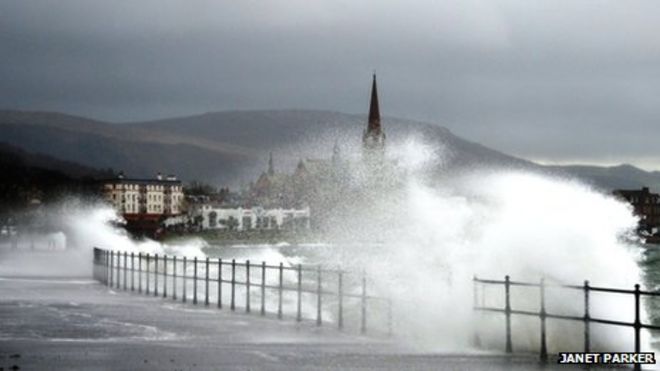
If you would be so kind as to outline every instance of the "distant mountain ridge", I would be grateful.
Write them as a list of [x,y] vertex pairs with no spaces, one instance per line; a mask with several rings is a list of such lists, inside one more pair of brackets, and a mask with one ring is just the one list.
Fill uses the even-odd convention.
[[573,165],[551,166],[545,166],[546,169],[555,172],[569,174],[597,187],[607,190],[620,189],[639,189],[643,187],[648,187],[660,193],[660,171],[646,171],[628,164],[621,164],[623,165],[609,166]]
[[[289,171],[301,157],[329,158],[335,141],[347,155],[359,153],[362,132],[366,124],[366,116],[329,111],[297,110],[228,111],[144,122],[111,123],[53,112],[33,112],[0,110],[0,141],[33,153],[44,155],[94,168],[122,170],[133,176],[147,177],[159,172],[176,174],[186,181],[198,180],[232,186],[251,180],[264,169],[269,152],[274,151],[278,171]],[[448,129],[432,124],[383,116],[382,122],[387,136],[388,148],[393,148],[411,136],[432,147],[442,149],[442,162],[437,165],[438,170],[451,171],[477,167],[505,167],[564,174],[582,179],[600,188],[639,188],[644,184],[660,190],[660,172],[647,172],[629,165],[610,167],[584,166],[544,166],[497,151],[454,135]]]
[[[115,124],[55,113],[8,111],[0,111],[0,142],[5,142],[30,152],[44,154],[83,165],[98,168],[113,168],[137,176],[152,176],[158,171],[175,173],[185,179],[204,179],[200,175],[216,172],[217,163],[230,163],[242,166],[249,162],[250,156],[246,151],[229,144],[224,148],[220,142],[214,149],[183,136],[174,136],[152,130],[148,131],[126,125]],[[230,169],[226,169],[226,176],[233,176]]]

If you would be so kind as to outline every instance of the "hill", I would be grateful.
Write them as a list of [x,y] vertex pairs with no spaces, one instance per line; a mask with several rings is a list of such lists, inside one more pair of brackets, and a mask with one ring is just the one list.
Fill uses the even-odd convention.
[[30,200],[35,199],[45,202],[57,199],[70,193],[83,194],[93,194],[95,190],[94,179],[112,176],[112,170],[102,171],[66,161],[62,161],[46,155],[29,153],[15,147],[4,144],[0,144],[0,190],[0,214],[21,208],[28,204]]
[[[269,152],[274,150],[279,168],[289,170],[301,157],[328,158],[335,141],[339,142],[347,154],[358,150],[365,117],[334,112],[285,110],[281,111],[242,111],[214,113],[156,121],[116,124],[56,113],[40,112],[0,111],[0,142],[10,143],[31,152],[40,153],[92,167],[120,169],[133,176],[153,176],[156,172],[175,173],[185,180],[199,180],[223,184],[250,180],[263,169]],[[463,166],[467,164],[533,166],[530,162],[507,155],[457,137],[446,129],[435,125],[393,118],[383,118],[390,143],[415,135],[432,145],[437,144],[447,149],[445,156],[451,158],[444,166]]]
[[[335,142],[339,143],[343,151],[349,155],[359,155],[362,135],[367,119],[365,115],[355,115],[329,111],[293,110],[269,111],[235,111],[211,113],[194,116],[147,122],[132,123],[127,125],[144,130],[153,130],[174,135],[196,136],[215,142],[223,142],[230,141],[243,147],[258,155],[264,164],[269,151],[277,151],[276,156],[287,165],[295,164],[300,157],[328,158]],[[414,136],[427,144],[445,148],[443,155],[449,167],[460,166],[471,164],[519,166],[534,166],[531,162],[516,158],[455,136],[446,128],[432,124],[390,117],[383,117],[382,122],[388,137],[388,146],[392,147]]]
[[[346,156],[359,156],[361,134],[366,121],[366,116],[327,111],[297,110],[265,110],[261,111],[230,111],[144,122],[112,123],[52,112],[0,111],[0,142],[8,143],[28,151],[94,168],[122,170],[131,176],[148,177],[158,172],[175,174],[185,181],[198,180],[223,185],[236,185],[254,179],[265,167],[269,152],[274,151],[276,167],[281,171],[290,171],[301,157],[329,158],[334,143],[339,143]],[[424,143],[441,151],[438,169],[447,172],[476,167],[494,167],[519,168],[561,174],[579,178],[604,189],[623,188],[637,188],[644,184],[660,190],[660,173],[644,171],[629,165],[610,167],[584,166],[543,166],[490,149],[480,144],[465,140],[438,125],[384,116],[382,121],[387,134],[388,148],[398,148],[411,138],[418,138],[411,143]]]
[[645,186],[650,188],[656,192],[660,192],[660,172],[656,171],[648,172],[628,164],[605,167],[599,166],[577,165],[553,166],[546,166],[547,169],[554,172],[566,174],[580,179],[594,186],[608,191],[615,189],[639,189]]
[[113,168],[140,177],[152,176],[159,171],[165,173],[175,173],[184,179],[201,179],[211,181],[217,181],[235,176],[232,170],[238,169],[250,162],[250,155],[233,145],[223,147],[222,143],[205,143],[203,139],[187,138],[183,135],[173,136],[154,130],[143,130],[126,125],[121,125],[55,113],[40,112],[0,111],[0,142],[8,143],[34,153],[40,153],[94,168]]

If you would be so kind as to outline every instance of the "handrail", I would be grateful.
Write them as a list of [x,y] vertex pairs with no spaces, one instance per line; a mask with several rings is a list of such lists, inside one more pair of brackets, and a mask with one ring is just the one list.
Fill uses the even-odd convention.
[[[296,292],[296,310],[293,314],[298,321],[303,320],[303,295],[313,295],[316,300],[316,324],[321,327],[324,322],[323,311],[329,308],[337,312],[336,326],[340,330],[344,328],[346,311],[351,304],[359,306],[351,313],[358,313],[360,333],[367,333],[367,317],[378,313],[375,309],[368,310],[368,307],[381,303],[386,306],[386,332],[392,334],[392,299],[367,293],[367,278],[365,272],[357,273],[341,269],[329,269],[318,266],[306,266],[300,265],[288,267],[282,263],[275,265],[264,262],[238,261],[234,259],[186,257],[122,251],[117,251],[94,248],[94,278],[110,287],[149,295],[167,297],[184,302],[191,300],[196,305],[201,302],[208,307],[214,294],[217,307],[222,309],[224,296],[229,296],[231,312],[238,308],[237,286],[243,287],[245,312],[250,313],[253,302],[252,296],[259,297],[259,312],[263,316],[269,313],[265,300],[267,293],[276,293],[277,311],[273,313],[281,320],[284,316],[284,292]],[[353,291],[346,290],[346,283],[349,276],[354,276],[355,287]],[[294,276],[290,282],[285,282],[285,272]],[[211,292],[211,284],[215,287],[216,295]],[[324,300],[332,297],[336,302]],[[353,300],[348,304],[345,299]],[[336,287],[331,286],[336,282]]]
[[[584,352],[590,352],[590,323],[597,323],[607,325],[634,327],[634,336],[635,352],[640,352],[641,344],[641,329],[660,330],[660,326],[641,322],[641,311],[640,298],[644,296],[655,297],[660,296],[660,291],[644,291],[640,289],[640,285],[636,284],[632,290],[617,288],[590,286],[589,281],[584,281],[584,285],[574,285],[547,283],[542,279],[537,283],[532,282],[512,281],[507,274],[504,280],[484,279],[474,277],[473,310],[497,313],[504,313],[506,321],[505,333],[506,339],[506,352],[510,354],[513,350],[510,321],[512,315],[517,315],[537,317],[541,320],[540,358],[543,362],[547,361],[547,351],[545,327],[545,319],[553,319],[579,321],[584,323]],[[592,317],[590,313],[590,292],[601,292],[614,294],[633,295],[635,300],[634,308],[635,318],[634,322],[628,322],[612,319]],[[583,315],[570,315],[547,312],[545,308],[545,288],[556,288],[583,291],[584,309]],[[534,311],[515,309],[510,306],[511,287],[534,287],[539,289],[540,299],[540,311]],[[484,304],[484,289],[485,285],[504,285],[505,307],[492,307]],[[482,287],[482,303],[478,304],[478,284]]]

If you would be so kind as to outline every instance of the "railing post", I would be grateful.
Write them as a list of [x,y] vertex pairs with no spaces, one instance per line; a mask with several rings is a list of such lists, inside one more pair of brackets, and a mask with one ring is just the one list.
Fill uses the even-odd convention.
[[164,255],[163,258],[163,298],[167,298],[167,283],[168,277],[167,272],[168,274],[167,267],[167,255]]
[[233,311],[235,310],[235,280],[236,264],[235,259],[232,259],[231,268],[231,289],[230,306],[230,310]]
[[198,260],[196,256],[194,257],[194,261],[193,272],[194,270],[193,277],[193,304],[197,305],[197,298],[198,292],[197,294],[198,274]]
[[119,279],[117,276],[117,267],[118,263],[117,262],[118,258],[117,254],[119,254],[113,251],[111,252],[112,256],[112,263],[111,267],[112,275],[112,283],[110,287],[113,288],[117,286],[117,280]]
[[110,259],[110,251],[106,251],[106,257],[107,261],[106,262],[107,266],[106,273],[107,280],[106,281],[106,286],[110,286],[111,284],[112,267]]
[[142,254],[140,251],[138,254],[138,292],[142,294]]
[[182,278],[183,283],[182,294],[182,300],[184,303],[187,302],[187,257],[185,256],[183,257]]
[[131,252],[131,291],[134,291],[135,270],[134,252]]
[[339,269],[338,274],[338,325],[338,329],[343,329],[343,275],[343,271]]
[[173,268],[172,270],[173,272],[172,277],[173,275],[172,283],[173,281],[172,290],[172,296],[173,300],[177,300],[177,257],[175,254],[172,259]]
[[284,263],[280,262],[279,267],[279,276],[278,297],[278,317],[280,320],[283,316],[283,312],[282,308],[283,302],[283,264]]
[[123,279],[123,289],[126,290],[127,290],[127,283],[128,263],[128,254],[125,250],[124,252],[124,256],[123,273],[124,274]]
[[106,264],[105,257],[105,251],[98,248],[94,248],[95,254],[94,253],[95,264],[95,277],[100,283],[104,283],[107,277],[105,271]]
[[297,290],[297,320],[299,323],[302,319],[302,265],[300,264],[299,263],[297,271],[298,275]]
[[94,246],[93,253],[93,279],[101,283],[103,282],[102,273],[101,273],[103,269],[103,261],[102,256],[103,252],[99,249],[95,247]]
[[114,252],[112,251],[110,251],[110,256],[109,263],[110,267],[109,272],[109,286],[111,289],[113,285],[114,265]]
[[121,281],[121,254],[118,250],[116,253],[116,281],[116,286],[115,284],[116,289],[120,289]]
[[92,261],[93,269],[93,279],[97,281],[101,281],[99,270],[99,268],[101,264],[101,260],[99,256],[100,252],[95,246],[93,249],[93,257]]
[[548,359],[547,349],[546,328],[546,319],[545,296],[545,285],[544,278],[541,278],[540,283],[540,319],[541,325],[540,354],[540,361],[543,363],[547,363]]
[[146,285],[145,292],[148,296],[149,293],[150,287],[150,271],[149,267],[150,259],[150,255],[148,252],[146,255],[145,270],[146,278],[145,287]]
[[111,251],[111,256],[110,273],[111,279],[110,288],[118,287],[118,282],[120,278],[119,279],[118,273],[119,267],[118,269],[119,261],[119,252],[115,253],[114,251]]
[[109,264],[109,255],[108,251],[104,251],[103,253],[104,257],[104,282],[107,287],[109,280],[109,268],[108,270]]
[[109,270],[110,264],[110,256],[109,251],[106,251],[104,252],[105,256],[105,282],[106,286],[108,286],[110,281],[110,268]]
[[510,293],[510,276],[506,274],[505,279],[505,317],[506,325],[505,323],[506,329],[506,350],[505,348],[506,353],[512,353],[511,325],[511,316]]
[[218,271],[217,280],[218,284],[217,289],[217,307],[222,309],[222,260],[223,259],[219,258],[217,263],[218,265]]
[[261,273],[261,315],[265,317],[266,310],[265,306],[266,284],[266,262],[262,260]]
[[110,288],[114,288],[118,279],[117,274],[117,270],[116,266],[118,263],[119,258],[118,255],[119,253],[114,254],[116,253],[113,251],[110,252],[111,259],[110,264],[110,273],[111,279]]
[[105,283],[105,264],[106,266],[105,257],[105,251],[95,248],[94,258],[94,262],[95,266],[94,273],[95,279],[101,283]]
[[473,277],[473,310],[477,310],[476,309],[478,305],[478,295],[477,293],[478,289],[477,278],[475,274]]
[[209,306],[209,264],[210,262],[208,257],[207,256],[205,263],[205,306]]
[[316,322],[317,326],[321,326],[322,324],[322,274],[321,265],[317,266],[317,317]]
[[92,263],[93,267],[93,279],[97,281],[101,281],[99,270],[101,268],[99,268],[101,264],[101,260],[99,256],[100,252],[99,251],[96,247],[94,247],[93,252],[93,259]]
[[[641,352],[641,321],[640,316],[641,318],[640,295],[640,284],[635,284],[634,292],[635,308],[635,319],[634,323],[635,339],[635,352],[637,353]],[[636,367],[640,367],[637,364]]]
[[366,275],[363,271],[362,276],[362,283],[361,306],[361,326],[360,330],[361,334],[366,334],[367,330],[366,308],[367,304],[366,278]]
[[154,296],[158,296],[158,266],[159,258],[158,254],[154,254]]
[[585,354],[590,352],[590,316],[589,299],[590,292],[589,281],[585,279],[584,284],[584,350]]
[[[478,289],[479,287],[478,282],[479,284],[478,279],[476,275],[473,275],[473,311],[476,311],[479,306],[478,299]],[[475,326],[473,333],[473,344],[476,348],[480,348],[481,346],[481,340],[479,335],[478,326]]]
[[486,305],[485,292],[486,294],[487,285],[483,284],[479,287],[481,287],[480,294],[481,303],[480,305],[481,307],[485,307]]
[[102,263],[100,275],[102,275],[102,278],[101,283],[106,284],[107,280],[107,266],[108,264],[107,259],[107,255],[106,251],[102,250],[101,252],[102,258]]
[[246,287],[246,307],[245,309],[248,314],[251,310],[250,305],[251,300],[250,299],[250,260],[246,260],[245,265],[246,271],[246,279],[245,283]]

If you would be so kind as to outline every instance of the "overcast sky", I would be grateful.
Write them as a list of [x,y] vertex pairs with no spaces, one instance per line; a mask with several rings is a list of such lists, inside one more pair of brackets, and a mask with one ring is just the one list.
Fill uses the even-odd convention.
[[335,110],[352,113],[366,113],[371,72],[377,70],[382,114],[435,122],[468,139],[514,155],[547,162],[629,163],[660,170],[660,1],[611,0],[464,0],[444,1],[404,0],[234,0],[230,1],[112,0],[0,0],[0,108],[60,111],[113,121],[130,121],[235,109],[300,108]]

